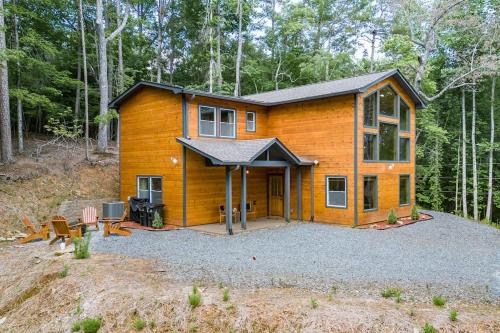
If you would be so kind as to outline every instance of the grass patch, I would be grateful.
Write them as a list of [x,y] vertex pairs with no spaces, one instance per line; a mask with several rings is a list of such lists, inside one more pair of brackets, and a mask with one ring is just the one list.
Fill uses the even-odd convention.
[[74,255],[76,259],[85,259],[90,257],[90,246],[91,234],[90,232],[86,232],[83,238],[77,237],[73,239],[74,245],[75,243],[75,248]]
[[96,318],[86,318],[82,320],[81,325],[82,323],[83,332],[86,333],[95,333],[100,329],[102,322],[102,318],[98,317]]
[[80,332],[81,328],[81,323],[80,321],[77,321],[73,322],[71,329],[71,332]]
[[425,323],[425,324],[422,328],[423,332],[426,333],[437,333],[437,331],[431,324],[427,323]]
[[202,299],[201,294],[199,290],[196,286],[193,286],[192,291],[188,296],[188,301],[192,308],[195,308],[200,305]]
[[223,293],[223,301],[225,302],[229,301],[230,297],[229,289],[228,288],[224,288]]
[[136,331],[141,331],[146,326],[146,322],[143,320],[138,318],[134,321],[133,326]]
[[386,288],[388,289],[384,289],[381,293],[381,296],[385,298],[393,298],[400,299],[401,297],[401,290],[397,288]]
[[432,299],[433,304],[436,306],[437,306],[441,307],[445,305],[447,300],[446,299],[445,297],[441,296],[434,296]]
[[61,270],[58,274],[60,278],[64,278],[68,275],[69,271],[69,267],[66,263],[63,268],[63,270]]
[[449,317],[450,321],[454,322],[457,321],[458,317],[458,311],[456,310],[451,310],[449,314]]
[[314,298],[310,298],[310,302],[309,302],[312,309],[316,309],[319,305],[318,300]]

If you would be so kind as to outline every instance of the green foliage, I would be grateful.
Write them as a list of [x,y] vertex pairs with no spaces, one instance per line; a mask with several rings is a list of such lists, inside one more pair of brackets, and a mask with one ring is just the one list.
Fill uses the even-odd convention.
[[134,321],[133,326],[136,331],[141,331],[146,326],[146,322],[143,320],[139,318]]
[[418,220],[419,218],[419,214],[416,206],[415,205],[412,207],[411,214],[411,219],[414,220]]
[[440,295],[438,296],[433,296],[432,300],[434,305],[441,307],[445,305],[446,301],[447,301],[446,298]]
[[60,278],[64,278],[68,275],[69,271],[69,267],[66,263],[63,268],[63,270],[61,270],[58,274]]
[[91,234],[90,232],[86,232],[83,238],[77,237],[73,239],[73,242],[75,246],[74,255],[76,259],[85,259],[90,257],[90,248]]
[[230,293],[228,288],[224,288],[223,293],[223,301],[225,302],[229,301],[230,297]]
[[193,286],[192,291],[188,296],[188,301],[192,308],[195,308],[201,304],[202,297],[201,294],[199,290],[196,286]]
[[401,290],[397,288],[386,288],[388,289],[384,289],[381,293],[381,296],[385,298],[391,298],[400,299],[401,295]]
[[154,216],[154,218],[152,224],[153,228],[158,229],[163,228],[164,224],[162,219],[160,215],[157,211],[155,211]]
[[318,300],[314,298],[310,298],[310,301],[309,302],[312,309],[316,309],[319,305],[319,304]]
[[449,314],[449,317],[450,321],[454,322],[457,321],[458,317],[458,311],[456,310],[451,310]]
[[424,323],[426,324],[422,327],[423,333],[437,333],[437,331],[431,324],[427,323]]
[[102,322],[102,318],[98,317],[97,318],[93,318],[87,317],[81,321],[82,328],[84,333],[96,333],[100,329]]
[[76,321],[72,323],[71,332],[80,332],[81,328],[81,323],[80,321]]
[[388,224],[392,225],[397,223],[397,217],[393,209],[392,208],[389,212],[387,220]]

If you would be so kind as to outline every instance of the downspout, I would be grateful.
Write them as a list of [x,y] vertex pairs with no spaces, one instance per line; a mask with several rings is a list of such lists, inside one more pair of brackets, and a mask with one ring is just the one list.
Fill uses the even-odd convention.
[[[182,208],[183,214],[182,219],[183,227],[187,227],[187,169],[186,165],[187,161],[187,149],[183,144],[182,149],[182,179],[183,187]],[[188,138],[189,135],[188,130],[188,107],[186,97],[184,93],[182,93],[182,132],[184,138]]]
[[356,227],[358,224],[358,120],[359,122],[358,115],[358,95],[354,93],[354,226]]

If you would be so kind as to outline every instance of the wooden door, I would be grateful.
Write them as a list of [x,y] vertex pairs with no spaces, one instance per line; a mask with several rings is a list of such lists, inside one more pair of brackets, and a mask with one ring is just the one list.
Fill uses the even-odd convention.
[[269,197],[268,195],[269,201],[269,216],[278,216],[282,217],[283,215],[284,201],[283,203],[284,198],[283,180],[283,175],[270,175],[269,178]]

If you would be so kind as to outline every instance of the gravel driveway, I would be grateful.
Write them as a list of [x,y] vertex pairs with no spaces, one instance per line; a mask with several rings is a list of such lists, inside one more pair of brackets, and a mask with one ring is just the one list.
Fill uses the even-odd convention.
[[167,232],[151,232],[134,230],[132,237],[110,237],[104,240],[101,233],[94,233],[92,250],[141,257],[156,258],[179,280],[230,284],[234,286],[294,286],[307,289],[326,290],[333,284],[344,290],[358,294],[380,293],[381,289],[388,286],[398,286],[404,289],[407,295],[441,294],[460,299],[479,300],[489,299],[497,302],[500,298],[500,231],[492,227],[471,222],[449,214],[429,212],[435,219],[400,228],[383,231],[351,228],[313,223],[291,224],[279,229],[262,230],[230,236],[213,236],[186,229]]

